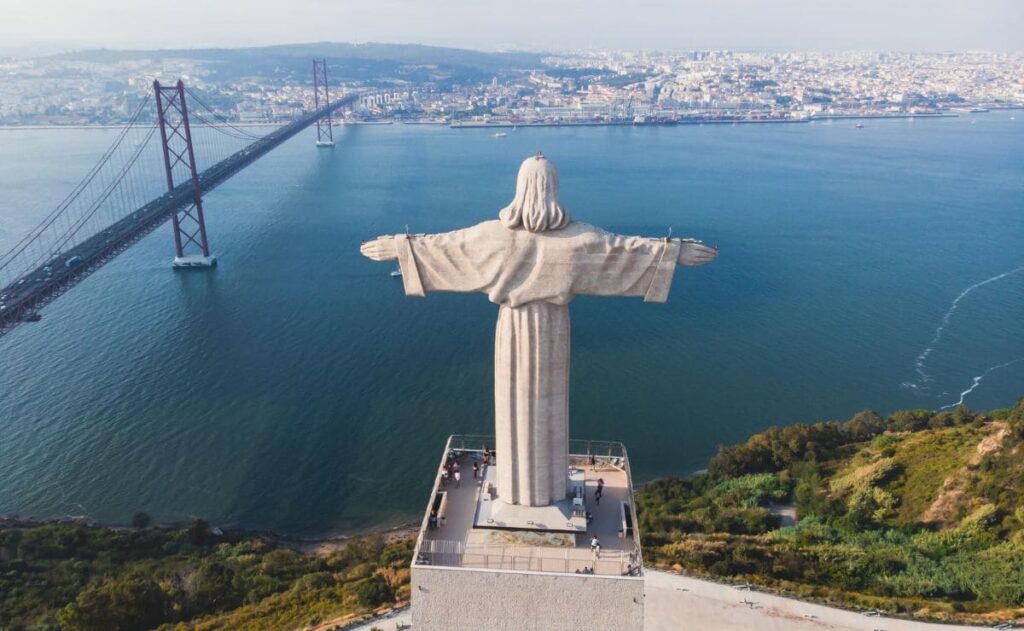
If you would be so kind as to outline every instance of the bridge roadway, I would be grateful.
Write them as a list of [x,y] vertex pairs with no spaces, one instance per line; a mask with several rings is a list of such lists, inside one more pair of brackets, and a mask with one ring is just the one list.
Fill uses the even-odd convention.
[[[34,270],[25,274],[0,291],[0,337],[21,322],[39,319],[38,310],[62,294],[146,235],[171,218],[172,214],[189,206],[193,201],[191,181],[187,180],[170,191],[152,200],[132,213],[74,247],[60,253]],[[352,94],[272,132],[200,173],[199,178],[201,191],[204,195],[267,153],[329,113],[352,103],[359,98],[361,94]],[[82,261],[68,268],[66,262],[78,256]]]

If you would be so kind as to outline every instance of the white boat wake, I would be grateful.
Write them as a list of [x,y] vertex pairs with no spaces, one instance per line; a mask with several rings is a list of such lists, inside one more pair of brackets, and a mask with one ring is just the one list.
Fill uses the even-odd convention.
[[[974,290],[993,282],[1024,271],[1024,265],[975,283],[964,290],[954,299],[941,321],[928,345],[915,359],[914,368],[918,378],[916,382],[904,382],[901,386],[916,389],[926,389],[928,384],[935,380],[924,370],[927,358],[935,349],[960,302]],[[993,370],[1003,366],[999,366],[988,369]],[[987,370],[981,377],[988,374]]]
[[964,403],[966,397],[980,385],[985,376],[992,372],[1020,362],[1024,361],[1024,356],[989,368],[980,375],[973,377],[971,386],[966,390],[960,393],[960,397],[958,401],[954,403],[940,407],[939,410],[944,410],[956,407]]

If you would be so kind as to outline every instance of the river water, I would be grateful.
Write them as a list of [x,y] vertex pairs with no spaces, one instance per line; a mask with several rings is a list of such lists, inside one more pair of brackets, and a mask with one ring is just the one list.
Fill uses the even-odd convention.
[[[720,259],[705,268],[679,268],[667,305],[617,298],[578,298],[573,304],[572,437],[625,441],[637,481],[701,469],[719,444],[737,442],[772,424],[846,418],[861,409],[938,408],[963,399],[976,410],[1011,405],[1024,389],[1024,254],[1024,117],[1008,111],[945,119],[869,121],[862,130],[847,122],[726,126],[521,128],[500,139],[486,131],[398,125],[338,128],[334,150],[316,150],[310,132],[289,141],[206,197],[210,242],[221,264],[206,272],[173,272],[171,227],[162,227],[43,311],[42,322],[23,325],[0,341],[0,513],[37,517],[77,515],[120,524],[140,509],[165,522],[194,518],[305,535],[349,532],[419,518],[447,434],[491,432],[493,329],[497,308],[480,295],[435,294],[425,299],[406,298],[387,264],[373,264],[357,254],[360,241],[383,233],[443,231],[490,219],[511,199],[518,162],[542,149],[561,169],[563,201],[574,217],[626,234],[694,236],[721,247]],[[111,141],[113,130],[0,130],[0,252],[57,203]]]

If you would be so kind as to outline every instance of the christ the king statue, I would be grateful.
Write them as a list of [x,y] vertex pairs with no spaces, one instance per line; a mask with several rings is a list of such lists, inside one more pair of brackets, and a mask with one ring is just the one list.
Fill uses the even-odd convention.
[[676,265],[700,265],[714,260],[717,250],[690,239],[620,236],[572,219],[559,203],[559,175],[554,163],[539,155],[524,160],[519,171],[514,201],[500,212],[498,219],[442,234],[382,236],[361,246],[361,253],[374,261],[399,261],[406,295],[424,297],[428,291],[484,292],[499,308],[495,339],[495,442],[499,502],[541,507],[565,499],[568,492],[568,404],[570,349],[569,302],[577,295],[642,296],[645,302],[666,302]]

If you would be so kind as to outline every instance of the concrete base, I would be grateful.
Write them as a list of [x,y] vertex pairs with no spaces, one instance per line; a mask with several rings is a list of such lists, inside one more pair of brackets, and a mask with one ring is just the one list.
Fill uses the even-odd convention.
[[565,500],[543,507],[533,507],[507,504],[499,500],[489,500],[485,497],[479,502],[474,524],[474,528],[499,529],[569,533],[587,533],[587,521],[585,516],[573,516],[571,500]]
[[[510,504],[495,496],[486,489],[496,487],[496,471],[494,467],[485,467],[480,492],[478,496],[473,528],[502,529],[567,533],[587,533],[587,521],[584,507],[574,515],[573,500],[564,499],[545,506],[530,506]],[[575,487],[584,485],[584,475],[582,471],[575,470],[570,473],[571,486]]]
[[525,630],[568,631],[611,629],[618,631],[642,631],[644,623],[644,579],[635,578],[479,570],[414,566],[411,573],[412,626],[415,631],[477,629],[493,631],[521,631]]
[[191,255],[187,256],[175,257],[172,263],[172,267],[176,269],[207,268],[215,267],[217,260],[215,256]]
[[332,141],[320,141],[316,142],[316,147],[321,148],[325,148],[334,147],[335,143]]

